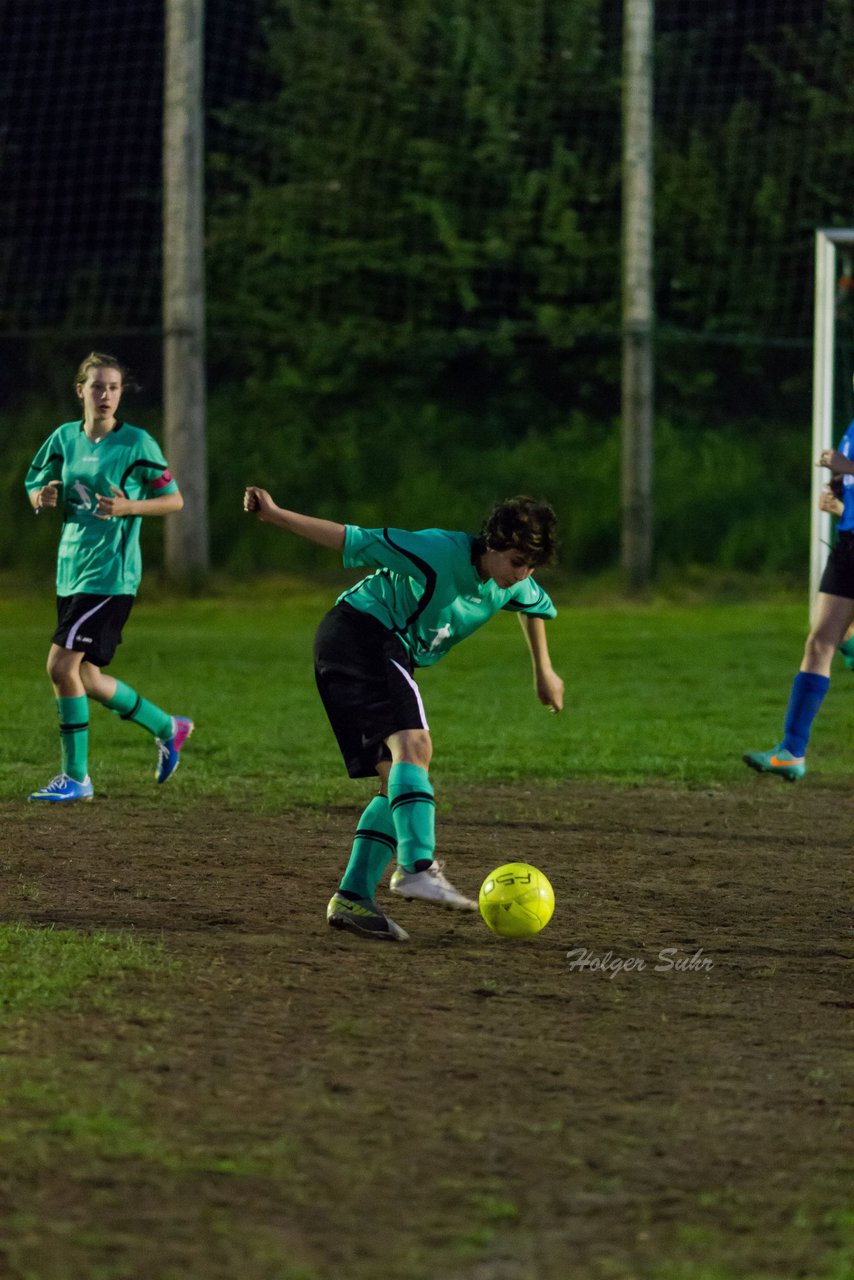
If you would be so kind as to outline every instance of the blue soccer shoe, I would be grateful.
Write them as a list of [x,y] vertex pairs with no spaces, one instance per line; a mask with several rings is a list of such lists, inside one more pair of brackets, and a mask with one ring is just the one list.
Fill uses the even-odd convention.
[[157,739],[158,759],[155,776],[158,784],[165,783],[172,775],[178,767],[180,751],[193,731],[195,723],[190,719],[176,716],[172,718],[173,728],[172,736],[165,740]]
[[62,802],[85,801],[91,801],[94,794],[93,783],[88,775],[81,783],[65,773],[61,773],[53,778],[46,786],[30,794],[27,800],[34,801]]
[[794,756],[786,749],[779,745],[771,750],[763,752],[749,752],[743,755],[742,759],[748,766],[758,772],[775,774],[790,782],[794,782],[804,777],[806,773],[806,765],[803,757],[799,758]]

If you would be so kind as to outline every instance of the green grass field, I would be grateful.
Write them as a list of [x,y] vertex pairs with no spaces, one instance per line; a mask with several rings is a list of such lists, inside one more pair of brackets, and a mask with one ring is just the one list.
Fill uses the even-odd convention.
[[[45,599],[12,592],[0,608],[7,659],[0,783],[8,840],[0,865],[7,919],[0,928],[0,1277],[18,1280],[355,1280],[378,1274],[376,1258],[349,1256],[332,1228],[369,1217],[413,1165],[423,1180],[417,1232],[394,1245],[382,1272],[393,1280],[848,1280],[850,1231],[835,1166],[810,1165],[795,1195],[772,1169],[767,1213],[746,1173],[751,1142],[788,1129],[787,1106],[830,1118],[841,1088],[832,1010],[824,1018],[832,1054],[811,1043],[814,991],[829,1011],[834,995],[799,941],[787,951],[792,912],[805,911],[805,934],[824,956],[827,901],[838,851],[825,841],[821,889],[809,903],[809,849],[802,851],[805,790],[754,777],[739,760],[743,750],[776,742],[806,629],[804,602],[576,605],[566,597],[549,632],[553,662],[567,683],[566,714],[552,717],[534,699],[528,658],[516,619],[499,618],[420,680],[435,742],[433,777],[441,804],[472,837],[496,827],[497,850],[528,809],[560,850],[572,838],[561,906],[603,911],[603,938],[627,950],[659,919],[664,938],[716,938],[722,953],[711,989],[602,982],[566,989],[561,934],[546,931],[543,950],[495,950],[481,936],[436,938],[405,954],[329,944],[320,893],[367,787],[345,778],[313,684],[312,632],[335,592],[280,579],[202,599],[142,601],[135,610],[114,671],[153,700],[197,721],[190,754],[173,785],[154,790],[152,739],[93,706],[89,752],[97,803],[46,816],[24,797],[59,769],[55,712],[44,666],[53,613]],[[845,795],[854,679],[840,661],[809,752],[819,807]],[[567,1102],[548,1085],[530,1114],[481,1097],[479,1049],[516,1085],[539,1063],[538,1018],[545,1040],[566,1025],[553,1073],[579,1059]],[[373,1083],[388,1041],[417,1097],[442,1096],[447,1118],[440,1152],[429,1112],[393,1113],[410,1146],[391,1127]],[[297,845],[313,883],[307,916],[294,926],[282,905],[291,830],[318,846]],[[562,1184],[582,1189],[576,1236],[598,1230],[581,1266],[561,1261]],[[623,827],[608,831],[608,795],[650,797],[650,783],[681,800]],[[614,1075],[589,1136],[567,1110],[600,1070]],[[709,1165],[680,1196],[650,1153],[659,1143],[690,1177],[698,1129]],[[764,851],[761,812],[777,802],[794,830],[792,849]],[[172,872],[168,839],[170,828],[199,832],[199,867]],[[708,821],[746,834],[719,867],[701,853]],[[803,1032],[779,1045],[770,1011],[783,996],[803,1011]],[[270,851],[261,884],[241,878],[241,814],[248,847]],[[425,955],[431,971],[424,1030],[403,1007],[423,977]],[[525,1181],[555,1169],[554,1204],[525,1201]],[[447,1037],[442,1063],[424,1062],[420,1034]],[[495,1104],[503,1116],[507,1162],[491,1157]],[[222,857],[205,819],[237,830]],[[374,1001],[356,1013],[345,996],[368,981]],[[615,879],[597,847],[597,831],[614,856],[628,852]],[[476,785],[486,780],[489,810],[471,815]],[[738,885],[741,853],[749,853],[753,888]],[[295,1235],[282,1207],[316,1228]],[[711,816],[692,829],[692,794]],[[733,1149],[728,1182],[712,1173]],[[693,836],[695,852],[679,852],[679,830]],[[278,1019],[302,1040],[279,1040]],[[535,1029],[512,1035],[524,1011]],[[631,1217],[634,1243],[616,1238]],[[94,820],[102,845],[86,843]]]
[[[498,618],[436,667],[423,673],[422,686],[435,744],[433,771],[437,780],[598,778],[628,784],[657,780],[696,786],[708,784],[740,785],[749,780],[739,757],[745,749],[771,747],[779,738],[791,679],[800,663],[807,616],[803,602],[685,606],[666,605],[577,607],[560,598],[561,612],[548,630],[554,665],[566,681],[566,714],[548,716],[532,695],[528,659],[516,620]],[[227,797],[258,811],[353,798],[314,687],[311,658],[312,632],[336,591],[319,592],[287,579],[213,599],[138,603],[111,670],[165,708],[193,715],[199,729],[193,743],[194,766],[168,801],[177,805],[200,795]],[[8,727],[0,754],[0,797],[18,798],[59,770],[55,710],[43,667],[53,623],[51,608],[44,600],[18,598],[0,606],[7,661],[4,705]],[[90,719],[90,759],[96,787],[115,787],[134,777],[151,752],[151,741],[95,706]],[[840,662],[811,747],[811,766],[833,779],[848,776],[846,747],[854,698],[854,677]]]

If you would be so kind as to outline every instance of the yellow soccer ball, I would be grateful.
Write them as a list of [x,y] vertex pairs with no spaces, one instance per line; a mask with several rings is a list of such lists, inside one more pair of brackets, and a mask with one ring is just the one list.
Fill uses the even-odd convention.
[[516,862],[503,865],[494,870],[484,881],[479,892],[479,909],[484,920],[491,930],[503,937],[523,937],[537,934],[548,924],[554,911],[555,901],[553,889],[547,877],[536,868],[528,864]]

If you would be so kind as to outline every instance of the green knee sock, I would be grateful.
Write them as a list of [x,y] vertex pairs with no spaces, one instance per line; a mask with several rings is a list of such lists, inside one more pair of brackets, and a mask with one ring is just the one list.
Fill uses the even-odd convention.
[[435,838],[435,813],[433,791],[426,769],[407,762],[394,764],[389,772],[388,789],[391,812],[398,843],[397,863],[407,871],[422,871],[434,860]]
[[367,806],[360,818],[347,867],[338,888],[359,898],[373,899],[378,885],[388,863],[396,851],[397,843],[388,798],[378,795]]
[[85,695],[74,697],[57,697],[57,706],[59,721],[61,752],[61,770],[76,781],[83,782],[88,774],[88,700]]
[[112,698],[103,704],[122,718],[138,724],[157,738],[165,740],[172,736],[172,716],[143,698],[134,690],[117,679],[115,692]]

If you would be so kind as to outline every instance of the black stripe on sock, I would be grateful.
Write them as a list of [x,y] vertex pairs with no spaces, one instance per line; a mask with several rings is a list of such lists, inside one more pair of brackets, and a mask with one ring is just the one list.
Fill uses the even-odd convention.
[[70,735],[87,730],[89,726],[88,719],[86,722],[76,723],[60,723],[59,728],[61,734],[66,735]]
[[390,807],[393,810],[400,806],[419,802],[433,804],[435,803],[433,794],[424,792],[410,792],[395,798],[390,801]]
[[366,839],[385,845],[393,851],[397,848],[397,842],[395,838],[390,836],[383,832],[368,828],[358,828],[355,834],[357,839]]
[[137,695],[135,704],[130,711],[121,714],[119,718],[130,721],[140,708],[142,700],[141,696]]

